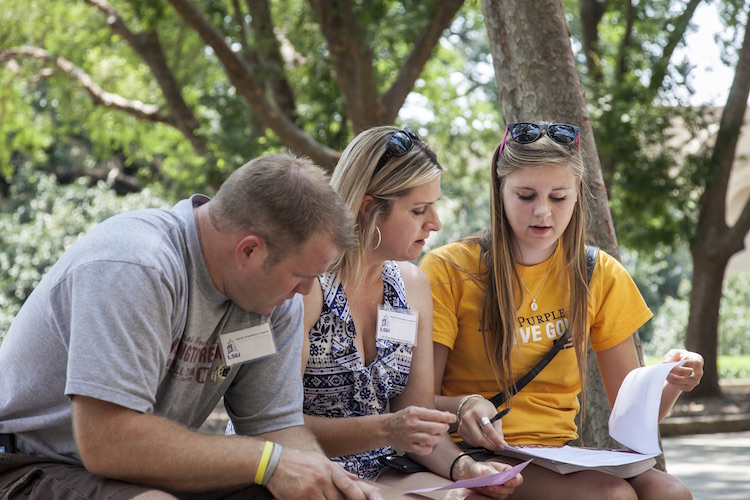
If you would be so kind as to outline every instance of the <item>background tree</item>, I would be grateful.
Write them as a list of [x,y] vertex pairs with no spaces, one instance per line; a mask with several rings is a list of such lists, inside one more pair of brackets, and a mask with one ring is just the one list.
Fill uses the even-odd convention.
[[[449,171],[444,188],[448,207],[444,219],[451,225],[441,233],[441,243],[482,227],[488,215],[483,193],[476,195],[477,157],[483,157],[499,132],[494,83],[479,5],[467,5],[446,30],[441,27],[461,2],[421,2],[409,6],[397,1],[313,4],[302,0],[179,3],[218,49],[206,43],[167,1],[89,1],[73,3],[52,0],[0,0],[0,109],[0,167],[9,222],[28,223],[16,211],[31,212],[44,203],[15,204],[13,184],[25,184],[26,172],[53,172],[58,182],[76,189],[102,179],[122,194],[153,185],[164,199],[174,201],[192,192],[209,190],[248,158],[294,146],[294,136],[281,137],[264,124],[265,114],[257,116],[227,75],[215,51],[231,49],[225,60],[241,60],[264,89],[260,97],[308,136],[306,143],[318,143],[334,156],[353,137],[354,128],[396,119],[393,111],[403,107],[405,82],[413,81],[412,103],[418,99],[419,115],[410,115],[408,102],[399,121],[408,121],[434,148]],[[40,276],[69,241],[53,238],[45,258],[18,259],[37,268],[29,275]],[[344,94],[366,93],[364,88],[374,88],[375,103],[366,110],[348,110]],[[10,310],[16,310],[30,289],[26,285],[10,292]],[[18,245],[17,239],[0,237],[0,247]],[[431,59],[425,62],[428,44],[433,44]],[[351,106],[360,106],[358,97],[350,98]],[[29,242],[22,251],[31,251],[36,243]],[[338,50],[335,65],[329,52]],[[341,16],[348,13],[355,16],[343,22]],[[350,87],[341,91],[337,79]],[[4,270],[9,270],[17,264],[10,260]],[[371,53],[365,60],[356,53]],[[330,50],[324,32],[332,39]],[[349,52],[340,54],[344,42]],[[26,187],[41,188],[33,181]],[[104,212],[86,212],[93,217]]]
[[[688,79],[691,68],[689,62],[677,59],[674,54],[693,26],[695,13],[702,1],[670,2],[651,1],[619,2],[580,0],[580,23],[573,23],[573,30],[580,35],[584,63],[581,68],[595,129],[603,175],[611,193],[613,215],[621,243],[631,249],[656,254],[675,254],[678,247],[689,247],[693,258],[690,314],[686,335],[686,347],[701,353],[706,360],[705,374],[701,384],[687,397],[720,396],[717,360],[720,304],[725,271],[729,258],[744,248],[743,240],[750,227],[750,207],[746,206],[742,216],[731,227],[725,222],[728,179],[736,158],[736,146],[748,100],[748,47],[746,29],[749,5],[743,1],[729,0],[719,3],[729,38],[723,42],[726,61],[737,70],[713,145],[702,140],[700,153],[685,158],[684,144],[706,129],[714,116],[710,110],[683,105],[675,90],[689,88]],[[677,292],[674,280],[664,279],[663,295]],[[657,313],[662,300],[648,302]]]
[[[355,3],[349,0],[271,3],[267,0],[221,2],[178,0],[115,2],[88,0],[70,9],[68,2],[6,0],[3,24],[11,29],[0,52],[0,65],[10,61],[32,81],[57,77],[59,85],[79,100],[85,91],[95,105],[84,110],[116,109],[139,122],[159,123],[179,133],[197,158],[191,171],[202,170],[201,180],[217,185],[227,172],[223,147],[246,159],[269,147],[282,145],[330,169],[353,132],[376,125],[393,123],[439,40],[464,0],[448,0],[416,3],[407,9],[397,2]],[[122,68],[134,69],[138,75],[127,85],[118,85],[112,65],[118,58]],[[237,126],[245,137],[237,143],[255,142],[254,147],[232,145],[220,137],[232,126]],[[334,88],[339,97],[319,100],[329,106],[316,105],[317,93]],[[78,32],[94,33],[93,40],[82,40]],[[273,19],[284,19],[282,26],[275,26]],[[97,51],[81,50],[88,43]],[[230,122],[221,123],[228,109]],[[14,148],[5,144],[5,157]],[[283,59],[285,47],[292,63]],[[30,10],[35,19],[23,19]],[[59,83],[60,78],[71,80],[68,85]],[[317,25],[308,23],[311,18],[317,19]],[[324,50],[326,58],[315,55]],[[145,96],[145,102],[132,96]]]
[[[735,161],[738,138],[743,125],[750,89],[750,29],[746,28],[733,83],[721,117],[720,126],[714,146],[704,154],[691,159],[701,167],[696,170],[701,176],[695,180],[701,183],[700,214],[691,249],[694,265],[690,302],[690,312],[686,335],[686,347],[703,354],[706,361],[704,379],[694,391],[694,397],[720,395],[717,359],[718,347],[718,332],[723,279],[729,259],[744,248],[744,239],[750,229],[750,200],[747,201],[739,217],[733,225],[726,223],[726,198],[729,179]],[[747,8],[744,13],[747,20]]]

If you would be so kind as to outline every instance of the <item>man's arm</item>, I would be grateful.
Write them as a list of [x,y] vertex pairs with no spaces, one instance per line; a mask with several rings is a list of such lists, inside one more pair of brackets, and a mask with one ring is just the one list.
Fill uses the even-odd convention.
[[114,404],[83,396],[73,396],[72,401],[74,435],[85,467],[91,472],[102,476],[165,489],[199,491],[252,483],[260,461],[265,439],[274,440],[283,446],[280,462],[267,487],[276,498],[334,498],[341,496],[354,499],[379,498],[376,489],[362,481],[355,481],[340,467],[321,454],[312,436],[303,427],[294,427],[255,437],[206,435],[195,432],[163,418],[134,411]]

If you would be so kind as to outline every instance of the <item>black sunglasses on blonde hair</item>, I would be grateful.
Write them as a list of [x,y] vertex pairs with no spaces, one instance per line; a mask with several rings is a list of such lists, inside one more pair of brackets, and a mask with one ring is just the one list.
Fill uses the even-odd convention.
[[538,140],[542,135],[542,131],[546,131],[548,137],[553,141],[559,144],[568,145],[575,143],[580,147],[580,140],[579,127],[573,125],[561,123],[548,123],[538,124],[530,122],[518,122],[509,124],[506,129],[503,139],[497,154],[499,156],[502,152],[509,134],[514,141],[521,144],[529,144]]
[[405,128],[394,133],[388,141],[386,145],[386,150],[380,159],[372,175],[374,177],[391,158],[397,158],[403,156],[412,149],[415,141],[421,141],[418,135],[408,127]]

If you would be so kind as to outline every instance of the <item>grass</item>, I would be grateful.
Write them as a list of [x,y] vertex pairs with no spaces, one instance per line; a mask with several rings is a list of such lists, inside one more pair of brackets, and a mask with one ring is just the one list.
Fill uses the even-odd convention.
[[[718,358],[718,367],[720,379],[750,379],[750,355],[725,355]],[[661,358],[653,357],[647,357],[645,361],[647,365],[657,364],[661,362]]]
[[718,365],[720,378],[725,379],[750,379],[750,355],[738,355],[734,356],[720,356],[718,360]]

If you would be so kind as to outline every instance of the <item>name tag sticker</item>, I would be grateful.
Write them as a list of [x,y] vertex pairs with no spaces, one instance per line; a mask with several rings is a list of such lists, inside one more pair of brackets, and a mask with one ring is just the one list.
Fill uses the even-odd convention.
[[405,309],[396,309],[379,306],[377,318],[377,338],[410,345],[416,345],[417,341],[417,315]]
[[270,323],[264,323],[260,325],[220,335],[220,343],[223,357],[226,365],[231,366],[243,363],[272,355],[277,352],[273,335]]

